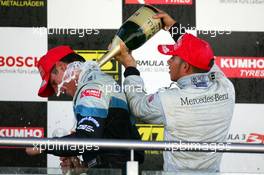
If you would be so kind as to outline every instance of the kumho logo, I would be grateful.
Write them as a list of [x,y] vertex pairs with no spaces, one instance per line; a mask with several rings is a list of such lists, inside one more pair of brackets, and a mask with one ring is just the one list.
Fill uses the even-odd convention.
[[44,128],[32,127],[27,127],[29,128],[23,127],[0,127],[0,137],[31,137],[43,138],[44,136]]

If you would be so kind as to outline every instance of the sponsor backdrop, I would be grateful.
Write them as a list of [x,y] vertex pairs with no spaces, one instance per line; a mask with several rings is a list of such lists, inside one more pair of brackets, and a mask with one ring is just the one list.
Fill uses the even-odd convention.
[[[154,5],[167,12],[178,21],[190,32],[210,42],[215,52],[216,62],[235,85],[236,93],[236,106],[228,141],[232,142],[253,143],[264,143],[264,130],[263,126],[264,100],[264,24],[260,21],[264,16],[264,0],[117,0],[24,0],[0,0],[0,82],[1,86],[0,93],[0,137],[50,137],[64,135],[74,130],[75,120],[73,116],[71,100],[68,96],[43,98],[37,97],[37,92],[41,82],[36,65],[40,57],[50,48],[64,44],[69,45],[88,60],[96,60],[104,54],[116,31],[130,15],[145,3]],[[160,31],[144,45],[133,52],[149,93],[155,92],[158,88],[170,85],[167,62],[168,57],[157,53],[157,45],[163,43],[174,43],[167,32]],[[45,167],[59,167],[59,161],[55,156],[45,155],[34,157],[27,156],[22,148],[0,148],[0,166]],[[263,172],[264,156],[256,154],[229,154],[224,154],[221,166],[221,172]],[[143,124],[137,126],[143,140],[163,140],[163,126]],[[157,170],[162,170],[162,156],[160,151],[146,151],[147,157],[142,169]],[[111,75],[120,83],[122,82],[122,67],[112,60],[101,69]]]

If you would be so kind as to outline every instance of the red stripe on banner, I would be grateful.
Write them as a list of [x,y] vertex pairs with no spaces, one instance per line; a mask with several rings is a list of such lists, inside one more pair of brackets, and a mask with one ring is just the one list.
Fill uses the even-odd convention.
[[216,55],[215,60],[216,63],[225,74],[227,77],[232,78],[264,78],[264,57],[239,57],[221,56],[217,56]]
[[192,0],[126,0],[125,3],[128,4],[171,4],[186,5],[192,5]]

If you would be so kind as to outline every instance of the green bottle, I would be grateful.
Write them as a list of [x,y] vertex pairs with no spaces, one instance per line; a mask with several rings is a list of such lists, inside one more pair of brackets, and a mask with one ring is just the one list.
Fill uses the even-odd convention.
[[103,66],[106,62],[113,58],[114,56],[120,52],[120,41],[123,41],[126,45],[129,50],[133,50],[138,48],[141,46],[149,39],[161,29],[162,29],[162,23],[161,19],[154,19],[151,17],[159,12],[152,6],[146,5],[139,9],[130,17],[125,21],[117,32],[112,42],[112,47],[106,54],[101,57],[98,61],[99,66]]

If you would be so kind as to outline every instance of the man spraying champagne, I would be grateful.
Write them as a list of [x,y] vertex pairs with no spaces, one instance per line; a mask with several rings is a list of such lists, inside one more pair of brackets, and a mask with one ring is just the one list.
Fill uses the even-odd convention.
[[[175,33],[174,28],[178,31],[181,25],[164,12],[160,11],[160,13],[152,18],[163,19],[165,26],[163,28],[169,31],[176,43],[172,45],[163,44],[158,46],[159,52],[165,55],[172,55],[168,61],[170,78],[176,86],[175,88],[163,88],[153,94],[147,94],[144,90],[144,82],[140,75],[140,71],[136,68],[137,64],[131,53],[127,49],[123,42],[120,46],[121,50],[120,54],[115,57],[125,68],[124,77],[125,75],[124,87],[127,98],[132,114],[144,121],[148,123],[163,124],[165,129],[164,135],[166,141],[198,142],[198,147],[200,142],[225,142],[230,126],[235,104],[235,91],[233,85],[225,76],[214,62],[214,55],[209,43],[188,33],[182,35],[182,31]],[[176,172],[179,171],[191,171],[214,172],[219,171],[222,154],[218,153],[194,152],[200,150],[189,150],[190,152],[175,151],[173,147],[163,153],[164,161],[164,170]],[[127,90],[126,85],[132,89],[137,89],[137,91]]]

